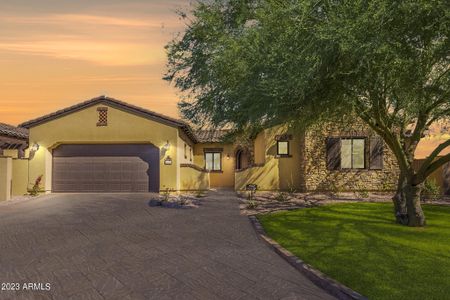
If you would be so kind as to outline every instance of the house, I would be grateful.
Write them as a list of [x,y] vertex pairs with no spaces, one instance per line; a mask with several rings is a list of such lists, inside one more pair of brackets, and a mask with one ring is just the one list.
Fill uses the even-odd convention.
[[[13,167],[18,165],[13,164],[13,158],[16,159],[24,156],[24,151],[28,146],[28,130],[3,123],[0,123],[0,201],[9,199],[12,192],[12,179]],[[20,171],[15,173],[20,174]]]
[[398,168],[392,154],[380,138],[361,122],[354,122],[347,124],[332,124],[303,132],[298,132],[283,125],[264,130],[247,141],[224,141],[227,130],[207,130],[195,131],[185,122],[105,96],[101,96],[21,124],[21,132],[28,130],[29,147],[25,152],[25,158],[12,154],[5,160],[10,160],[12,165],[8,170],[12,183],[10,189],[13,195],[23,194],[39,176],[43,175],[41,188],[47,192],[157,192],[165,190],[201,190],[211,188],[233,188],[237,190],[245,189],[248,184],[256,184],[259,190],[335,191],[358,190],[394,190],[398,174]]
[[0,155],[17,155],[20,153],[22,154],[27,147],[28,137],[28,130],[24,128],[17,127],[3,123],[0,123]]

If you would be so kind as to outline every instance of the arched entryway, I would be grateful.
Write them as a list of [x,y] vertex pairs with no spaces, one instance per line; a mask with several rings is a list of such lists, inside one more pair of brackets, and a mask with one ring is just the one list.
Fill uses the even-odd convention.
[[249,165],[250,155],[248,150],[240,148],[236,152],[236,156],[235,154],[236,160],[235,158],[236,165],[235,167],[237,171],[238,170],[247,168]]

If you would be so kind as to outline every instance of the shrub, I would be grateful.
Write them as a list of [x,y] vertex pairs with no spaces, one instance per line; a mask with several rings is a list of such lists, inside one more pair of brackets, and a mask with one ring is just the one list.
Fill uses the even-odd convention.
[[294,196],[294,195],[297,191],[297,189],[296,189],[292,175],[291,173],[291,178],[289,182],[288,183],[288,192],[290,196]]
[[171,190],[168,188],[166,188],[162,193],[163,198],[162,201],[167,202],[169,201]]
[[247,202],[247,206],[245,206],[249,209],[253,209],[257,208],[258,204],[257,202],[253,200],[250,200]]
[[440,198],[441,196],[440,187],[436,182],[436,180],[432,179],[427,179],[424,184],[424,187],[421,194],[421,200],[424,201],[427,199],[435,200]]
[[275,200],[277,200],[279,202],[287,202],[289,199],[288,194],[284,192],[278,192],[275,196]]
[[360,198],[369,198],[369,192],[366,190],[361,190],[357,192],[357,196]]
[[252,201],[254,200],[254,196],[255,192],[254,190],[250,190],[247,194],[247,199],[248,201]]
[[33,186],[29,192],[30,195],[33,196],[37,196],[39,193],[41,189],[41,183],[43,175],[41,175],[37,177]]

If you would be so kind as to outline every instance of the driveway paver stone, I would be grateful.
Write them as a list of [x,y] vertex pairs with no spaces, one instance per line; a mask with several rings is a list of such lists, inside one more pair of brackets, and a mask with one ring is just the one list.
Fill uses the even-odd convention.
[[196,209],[171,209],[147,206],[152,194],[52,194],[25,201],[0,205],[0,283],[51,283],[50,291],[21,290],[17,292],[0,291],[0,299],[257,299],[333,299],[330,295],[316,286],[271,250],[258,238],[246,216],[240,215],[238,199],[232,191],[212,191],[202,201],[202,205]]

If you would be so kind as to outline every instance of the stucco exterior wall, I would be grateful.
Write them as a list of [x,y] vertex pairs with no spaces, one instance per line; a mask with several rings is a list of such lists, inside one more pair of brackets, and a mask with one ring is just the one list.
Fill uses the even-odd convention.
[[235,180],[234,178],[235,166],[234,147],[232,144],[212,143],[203,143],[194,145],[194,162],[198,167],[203,168],[205,167],[204,152],[204,148],[223,148],[222,157],[222,172],[210,172],[210,185],[212,188],[217,187],[234,187]]
[[304,163],[301,167],[305,175],[305,189],[309,191],[355,191],[359,190],[374,191],[389,191],[395,189],[399,173],[399,169],[394,156],[386,144],[383,148],[383,169],[379,170],[362,169],[360,170],[328,170],[326,164],[326,141],[327,137],[339,137],[358,136],[371,137],[376,135],[370,128],[361,121],[353,121],[352,122],[336,124],[328,124],[319,128],[309,130],[306,134],[304,142]]
[[274,158],[269,158],[265,164],[259,166],[255,166],[242,170],[235,172],[235,190],[245,190],[247,184],[255,184],[258,186],[258,190],[262,191],[279,190],[279,176],[278,161]]
[[210,176],[209,172],[201,171],[193,167],[187,166],[182,166],[181,169],[180,186],[180,190],[188,191],[197,190],[206,190],[210,188]]
[[[178,128],[167,125],[108,106],[108,122],[108,126],[97,126],[98,118],[97,108],[107,106],[103,104],[92,106],[37,126],[30,129],[29,134],[30,144],[37,143],[41,146],[30,163],[30,181],[34,181],[40,174],[44,175],[43,182],[46,191],[51,191],[52,173],[52,150],[61,144],[106,144],[147,143],[152,144],[161,149],[160,162],[160,189],[179,189],[179,165],[177,153],[178,143]],[[172,159],[172,165],[164,165],[164,159],[169,155]],[[168,151],[164,151],[163,146],[169,141],[170,147]]]
[[10,200],[11,194],[12,172],[12,158],[8,157],[0,157],[0,201],[5,201]]
[[22,195],[27,194],[29,185],[31,184],[28,182],[28,159],[13,159],[12,164],[12,195],[14,196],[18,196]]
[[[301,148],[303,136],[301,133],[291,130],[286,126],[278,126],[265,130],[258,134],[254,141],[255,166],[249,168],[236,173],[235,179],[236,181],[236,190],[243,190],[247,184],[257,184],[259,190],[300,190],[304,183],[303,175],[299,166],[302,160],[302,148]],[[287,157],[277,157],[277,135],[289,134],[293,137],[289,141],[289,151],[290,155]]]
[[265,131],[261,131],[256,137],[254,141],[254,148],[253,146],[254,152],[254,163],[257,164],[264,164],[266,160],[266,140]]

